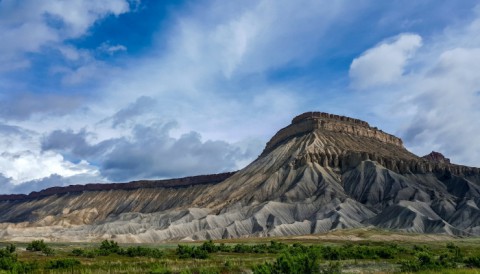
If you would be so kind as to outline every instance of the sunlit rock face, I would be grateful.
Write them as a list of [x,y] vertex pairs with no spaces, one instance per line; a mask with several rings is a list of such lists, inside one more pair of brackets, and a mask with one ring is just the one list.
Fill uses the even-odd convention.
[[160,181],[145,181],[122,184],[74,186],[50,189],[29,195],[5,195],[0,197],[0,238],[4,240],[28,240],[40,238],[62,241],[94,241],[106,238],[113,238],[121,242],[159,242],[171,240],[195,240],[229,238],[298,235],[325,232],[329,230],[370,226],[419,233],[440,233],[454,235],[480,235],[480,169],[452,164],[438,152],[420,158],[405,149],[401,139],[370,126],[367,122],[347,117],[318,112],[307,112],[294,118],[290,125],[280,130],[267,144],[261,156],[239,172]]

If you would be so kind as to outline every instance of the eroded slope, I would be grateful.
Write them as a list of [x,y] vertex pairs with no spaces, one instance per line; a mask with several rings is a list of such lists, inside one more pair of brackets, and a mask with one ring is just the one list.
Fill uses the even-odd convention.
[[59,240],[80,241],[114,237],[119,241],[142,242],[156,242],[170,240],[210,239],[259,236],[299,235],[323,232],[335,229],[374,226],[411,232],[440,233],[455,235],[480,235],[480,180],[479,169],[451,164],[436,154],[425,158],[420,158],[406,150],[399,138],[372,127],[360,120],[317,112],[309,112],[296,117],[289,126],[279,131],[267,145],[263,153],[251,164],[220,182],[200,184],[180,187],[166,186],[148,188],[69,192],[31,199],[1,201],[0,210],[3,214],[0,235],[3,239],[20,240],[40,237]]

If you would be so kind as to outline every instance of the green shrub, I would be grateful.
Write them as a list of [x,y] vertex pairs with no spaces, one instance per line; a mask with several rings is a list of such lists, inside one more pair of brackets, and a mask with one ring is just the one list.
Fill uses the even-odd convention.
[[8,244],[5,248],[6,251],[12,254],[13,253],[16,251],[16,246],[13,244]]
[[464,261],[467,267],[476,268],[480,268],[480,256],[475,256],[477,257],[470,257],[465,259]]
[[29,273],[34,272],[34,270],[38,269],[38,264],[35,262],[29,263],[25,263],[18,261],[16,252],[15,254],[16,249],[15,245],[9,243],[4,249],[0,249],[0,270],[10,271],[8,273]]
[[73,255],[76,256],[84,256],[85,253],[84,250],[80,249],[73,249],[72,252]]
[[32,242],[28,244],[26,250],[31,251],[42,251],[48,247],[44,242],[43,240],[33,240]]
[[97,257],[97,252],[93,250],[88,250],[90,251],[85,251],[83,256],[87,258],[93,258]]
[[81,262],[79,260],[71,258],[64,258],[66,259],[61,259],[50,261],[47,264],[45,268],[50,269],[65,269],[67,268],[74,269],[74,267],[81,265]]
[[282,273],[303,273],[307,274],[312,273],[319,273],[320,269],[319,265],[317,261],[317,256],[314,252],[297,253],[293,254],[285,252],[279,256],[273,264],[269,263],[258,265],[253,268],[253,272],[257,274]]
[[164,255],[163,251],[159,250],[161,249],[136,246],[138,247],[130,247],[123,251],[122,254],[131,257],[143,257],[158,258],[162,258]]
[[203,259],[207,259],[209,256],[208,252],[201,248],[202,247],[197,247],[185,245],[178,245],[176,252],[177,255],[182,259],[190,258]]
[[233,248],[232,250],[232,247],[223,243],[221,243],[218,247],[218,251],[225,252],[232,252]]
[[16,264],[17,262],[17,257],[15,256],[11,256],[13,257],[0,257],[0,269],[3,270],[12,270]]
[[270,245],[268,247],[268,251],[272,253],[278,253],[283,251],[287,249],[288,249],[289,246],[286,244],[279,242],[271,240]]
[[45,247],[42,251],[42,253],[46,255],[47,256],[53,256],[55,253],[54,249],[51,248],[47,246],[48,247]]
[[233,251],[233,252],[238,253],[252,253],[253,247],[248,245],[242,244],[238,244],[234,246]]
[[199,248],[206,251],[208,253],[214,253],[220,250],[219,249],[215,244],[214,244],[212,240],[210,240],[205,242],[199,247]]
[[432,254],[428,252],[423,251],[416,254],[417,258],[416,259],[404,261],[400,262],[401,267],[401,271],[408,272],[416,272],[422,270],[439,270],[449,268],[456,268],[457,266],[454,259],[454,255],[447,253],[441,254],[437,259]]
[[460,248],[452,243],[448,243],[447,246],[448,251],[453,255],[452,258],[455,262],[461,262],[463,261],[464,257],[463,253]]
[[117,242],[116,242],[112,240],[106,240],[102,241],[100,246],[97,252],[98,252],[98,255],[105,256],[107,256],[113,253],[113,254],[117,254],[120,253],[121,250]]

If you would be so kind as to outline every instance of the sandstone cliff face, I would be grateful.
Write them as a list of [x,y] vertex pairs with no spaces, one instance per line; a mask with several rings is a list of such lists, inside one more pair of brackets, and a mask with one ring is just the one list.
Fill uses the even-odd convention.
[[452,164],[446,159],[436,154],[421,158],[407,151],[399,138],[383,132],[358,119],[317,112],[310,112],[295,117],[290,125],[280,131],[269,141],[260,157],[243,169],[235,173],[175,181],[133,183],[122,185],[104,186],[97,190],[95,185],[50,190],[28,196],[0,200],[0,238],[8,240],[27,240],[34,238],[75,241],[95,240],[114,237],[117,241],[134,242],[159,242],[169,240],[193,240],[261,236],[297,235],[323,232],[335,229],[369,226],[423,233],[441,233],[459,235],[480,235],[480,169]]

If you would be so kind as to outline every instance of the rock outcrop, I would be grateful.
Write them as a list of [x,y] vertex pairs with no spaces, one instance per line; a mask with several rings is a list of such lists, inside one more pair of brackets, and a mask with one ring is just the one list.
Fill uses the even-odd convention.
[[450,159],[447,158],[442,154],[438,152],[433,151],[427,155],[423,156],[422,158],[432,162],[439,163],[450,164]]
[[0,198],[0,238],[6,240],[28,240],[35,238],[70,241],[90,241],[114,237],[117,241],[132,242],[158,242],[172,240],[193,240],[263,236],[280,236],[318,233],[336,229],[370,226],[421,233],[440,233],[454,235],[480,235],[480,169],[453,164],[439,153],[418,157],[404,148],[401,139],[370,126],[367,122],[347,117],[318,112],[308,112],[294,118],[292,124],[280,130],[267,144],[261,155],[248,166],[235,173],[157,182],[133,182],[128,184],[73,186],[65,188],[55,188],[25,196]]

